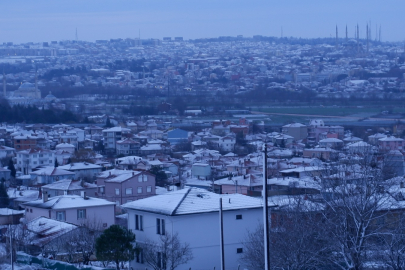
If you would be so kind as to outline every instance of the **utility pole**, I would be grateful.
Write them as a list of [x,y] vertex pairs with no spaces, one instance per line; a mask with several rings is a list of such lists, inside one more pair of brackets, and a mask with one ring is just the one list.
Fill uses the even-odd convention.
[[10,254],[11,266],[11,270],[14,270],[13,254],[12,238],[11,224],[10,226],[9,224],[9,234],[10,238],[9,236],[10,244]]
[[264,233],[264,246],[265,266],[265,270],[270,270],[270,253],[269,232],[269,223],[268,204],[268,200],[267,179],[267,146],[268,145],[264,144],[264,152],[263,181],[263,199],[264,203],[263,208]]
[[222,202],[222,197],[220,197],[219,202],[219,210],[220,228],[220,245],[221,263],[221,270],[225,270],[224,245],[223,227],[223,219]]

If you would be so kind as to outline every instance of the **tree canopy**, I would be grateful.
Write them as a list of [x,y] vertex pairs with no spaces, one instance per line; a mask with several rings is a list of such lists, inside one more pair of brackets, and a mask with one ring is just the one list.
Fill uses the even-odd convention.
[[101,234],[96,240],[96,255],[98,260],[106,261],[111,262],[115,262],[117,270],[121,269],[120,268],[120,262],[128,261],[133,260],[135,255],[136,249],[133,244],[135,240],[135,235],[129,230],[118,225],[112,225]]

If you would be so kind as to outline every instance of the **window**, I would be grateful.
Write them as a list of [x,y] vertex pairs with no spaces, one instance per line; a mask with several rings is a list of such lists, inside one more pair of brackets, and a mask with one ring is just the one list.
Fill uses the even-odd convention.
[[56,219],[60,221],[65,221],[66,219],[65,215],[65,211],[57,211],[56,214]]
[[149,194],[152,190],[152,186],[147,186],[147,191]]
[[165,235],[165,220],[163,219],[157,218],[156,220],[157,230],[157,234],[161,235]]
[[143,251],[142,249],[138,249],[138,252],[136,254],[136,262],[139,263],[143,264],[144,263],[143,256]]
[[115,190],[115,195],[119,195],[120,193],[120,191],[117,187]]
[[243,253],[243,248],[237,248],[237,253]]
[[143,179],[143,182],[146,182],[147,180],[147,175],[143,174],[145,175],[142,175]]
[[141,215],[135,215],[135,230],[143,231],[143,216]]
[[142,187],[138,187],[137,190],[138,193],[142,193],[143,192]]
[[100,187],[100,192],[103,193],[104,193],[104,187]]
[[53,163],[52,162],[52,160],[49,160],[49,164]]
[[86,209],[78,209],[77,212],[77,219],[85,219],[86,217]]
[[125,191],[126,195],[132,195],[132,188],[126,188]]
[[157,252],[157,265],[159,269],[166,269],[166,258],[165,260],[166,254],[161,252]]
[[138,182],[142,182],[142,176],[141,174],[138,178]]
[[242,220],[242,215],[236,215],[236,220]]

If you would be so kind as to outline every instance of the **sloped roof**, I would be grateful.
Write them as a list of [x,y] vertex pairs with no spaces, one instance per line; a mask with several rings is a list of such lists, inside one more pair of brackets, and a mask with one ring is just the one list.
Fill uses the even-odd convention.
[[27,223],[27,229],[30,233],[30,241],[32,245],[41,246],[46,244],[60,236],[66,233],[78,228],[78,226],[76,225],[44,217],[38,217]]
[[81,207],[87,207],[107,205],[113,205],[116,203],[102,199],[91,197],[87,197],[85,200],[83,197],[76,195],[63,195],[61,196],[57,196],[50,198],[45,202],[41,199],[36,200],[25,203],[22,205],[27,206],[40,208],[47,209],[65,209]]
[[223,211],[242,209],[250,209],[264,207],[261,199],[251,197],[239,194],[216,194],[203,189],[195,188],[186,188],[181,190],[176,191],[139,200],[127,203],[123,205],[124,208],[172,216],[181,215],[202,213],[215,212],[219,212],[219,198],[223,198]]

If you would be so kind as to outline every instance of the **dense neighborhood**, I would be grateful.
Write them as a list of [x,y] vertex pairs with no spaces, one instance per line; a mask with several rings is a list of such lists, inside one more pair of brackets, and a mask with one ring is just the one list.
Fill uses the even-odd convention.
[[[180,37],[159,39],[116,39],[87,42],[75,40],[69,41],[0,45],[3,90],[0,102],[0,254],[20,262],[38,263],[38,258],[74,265],[133,269],[220,269],[223,264],[229,269],[265,269],[264,230],[269,234],[272,269],[403,269],[405,241],[405,126],[403,105],[405,84],[405,54],[403,44],[356,38],[310,40],[259,36],[248,38],[238,36],[209,39],[184,40]],[[265,207],[271,212],[267,217],[262,214]],[[364,100],[374,104],[365,109]],[[263,227],[266,219],[270,222],[268,229]]]

